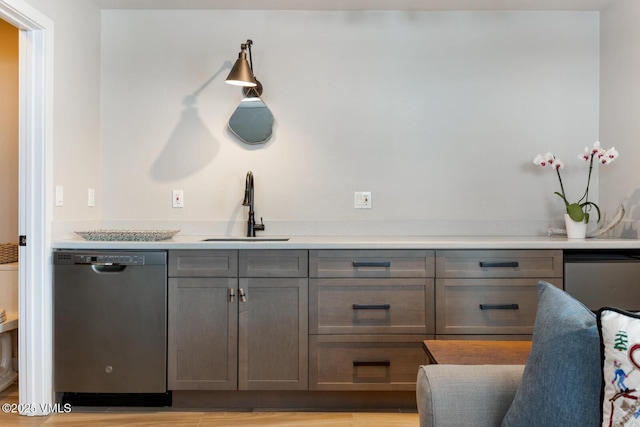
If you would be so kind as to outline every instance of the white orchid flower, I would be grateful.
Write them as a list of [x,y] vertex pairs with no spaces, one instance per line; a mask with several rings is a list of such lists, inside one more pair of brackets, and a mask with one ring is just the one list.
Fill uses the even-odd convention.
[[546,166],[547,163],[546,158],[539,154],[534,158],[533,162],[535,165],[544,166],[542,167]]
[[591,157],[591,149],[588,148],[590,147],[585,147],[584,152],[577,157],[585,161],[589,161]]

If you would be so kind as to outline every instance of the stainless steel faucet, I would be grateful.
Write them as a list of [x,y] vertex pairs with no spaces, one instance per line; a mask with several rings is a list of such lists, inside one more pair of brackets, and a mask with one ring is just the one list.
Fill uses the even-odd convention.
[[246,177],[245,190],[244,199],[242,204],[249,207],[247,229],[247,237],[256,237],[255,231],[263,231],[265,228],[261,217],[261,224],[255,224],[254,199],[254,181],[252,172],[248,170]]

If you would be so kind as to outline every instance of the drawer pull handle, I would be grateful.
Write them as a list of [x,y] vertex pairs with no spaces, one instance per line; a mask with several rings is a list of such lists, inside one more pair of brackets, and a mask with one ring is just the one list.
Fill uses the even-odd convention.
[[373,361],[365,361],[353,360],[353,365],[354,367],[365,366],[384,366],[388,367],[391,364],[389,360]]
[[389,310],[390,308],[390,304],[353,304],[352,306],[354,310],[374,310],[378,309],[383,310]]
[[517,304],[480,304],[479,306],[481,310],[489,310],[493,309],[508,310],[515,310],[519,309],[519,305]]
[[517,261],[505,262],[492,262],[480,261],[478,265],[482,268],[515,268],[519,267],[519,263]]
[[370,262],[353,261],[353,267],[376,267],[389,268],[391,265],[390,261]]

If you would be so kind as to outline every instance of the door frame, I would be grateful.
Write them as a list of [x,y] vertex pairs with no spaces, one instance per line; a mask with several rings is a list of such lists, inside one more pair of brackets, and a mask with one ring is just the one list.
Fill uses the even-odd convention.
[[45,415],[51,412],[54,401],[53,383],[52,328],[52,276],[51,245],[53,162],[53,74],[54,26],[52,21],[23,0],[0,0],[0,18],[19,28],[19,234],[26,237],[26,246],[19,246],[19,326],[18,330],[19,360],[19,412],[23,415]]

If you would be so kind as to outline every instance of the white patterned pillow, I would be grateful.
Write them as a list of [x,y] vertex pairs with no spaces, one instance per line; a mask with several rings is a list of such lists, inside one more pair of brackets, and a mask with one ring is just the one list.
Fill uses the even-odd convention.
[[602,396],[602,427],[619,426],[640,426],[640,315],[613,308],[605,307],[598,311],[598,326],[602,348],[603,385]]

